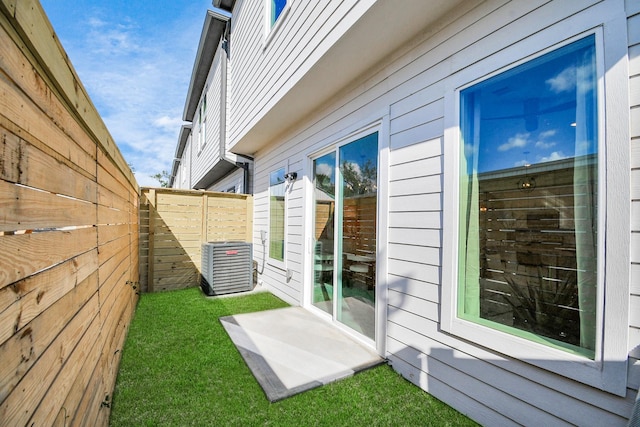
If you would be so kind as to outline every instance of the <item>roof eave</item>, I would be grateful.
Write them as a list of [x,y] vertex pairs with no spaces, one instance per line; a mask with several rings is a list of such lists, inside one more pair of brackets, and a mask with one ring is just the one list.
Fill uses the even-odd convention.
[[231,18],[231,13],[223,9],[217,8],[213,10],[208,10],[205,19],[195,60],[183,113],[183,120],[190,122],[193,120],[198,103],[203,90],[218,46],[225,30],[226,24]]
[[181,159],[185,148],[186,147],[186,143],[191,132],[192,126],[191,124],[185,124],[181,126],[178,138],[178,143],[174,157],[174,158]]

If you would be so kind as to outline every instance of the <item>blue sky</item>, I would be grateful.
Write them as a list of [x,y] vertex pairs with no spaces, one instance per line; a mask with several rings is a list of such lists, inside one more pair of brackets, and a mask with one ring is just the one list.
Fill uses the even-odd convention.
[[[565,159],[597,152],[596,82],[595,69],[595,40],[592,35],[463,90],[464,115],[466,119],[465,152],[469,160],[473,154],[477,156],[477,172],[488,172]],[[478,137],[474,138],[473,132],[476,127]],[[472,161],[467,166],[472,169]]]
[[181,118],[192,69],[206,11],[212,5],[210,0],[173,1],[167,0],[146,1],[141,0],[41,0],[42,5],[81,80],[128,163],[133,166],[137,180],[141,186],[157,186],[158,182],[149,176],[164,170],[170,171],[180,126],[183,122]]

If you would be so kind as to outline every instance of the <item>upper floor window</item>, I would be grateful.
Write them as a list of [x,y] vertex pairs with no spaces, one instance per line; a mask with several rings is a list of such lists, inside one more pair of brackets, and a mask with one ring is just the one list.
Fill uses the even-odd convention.
[[206,93],[201,103],[199,111],[199,121],[198,119],[199,124],[198,145],[198,153],[202,150],[206,144],[206,128],[207,116],[206,117],[207,102]]
[[270,24],[272,28],[284,10],[287,4],[287,0],[269,0],[270,9]]

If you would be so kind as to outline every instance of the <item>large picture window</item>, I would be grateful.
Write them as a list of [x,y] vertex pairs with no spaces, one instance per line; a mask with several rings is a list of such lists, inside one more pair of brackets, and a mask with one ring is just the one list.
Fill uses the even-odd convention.
[[460,165],[457,317],[477,324],[593,359],[595,354],[597,334],[598,256],[598,122],[595,36],[589,36],[462,90],[460,96],[461,161]]
[[285,195],[286,191],[285,176],[285,168],[280,168],[270,174],[269,195],[269,257],[274,260],[284,262],[285,246]]

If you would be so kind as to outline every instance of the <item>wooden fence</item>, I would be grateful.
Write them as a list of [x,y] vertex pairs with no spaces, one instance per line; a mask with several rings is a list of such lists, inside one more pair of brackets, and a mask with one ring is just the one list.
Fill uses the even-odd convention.
[[201,243],[216,241],[252,241],[252,208],[253,200],[251,196],[238,194],[157,188],[143,188],[141,192],[140,215],[140,271],[141,290],[149,292],[198,286],[201,263]]
[[12,426],[85,425],[106,425],[123,342],[137,301],[138,263],[138,189],[134,178],[81,84],[37,0],[0,0],[0,189],[0,425]]

